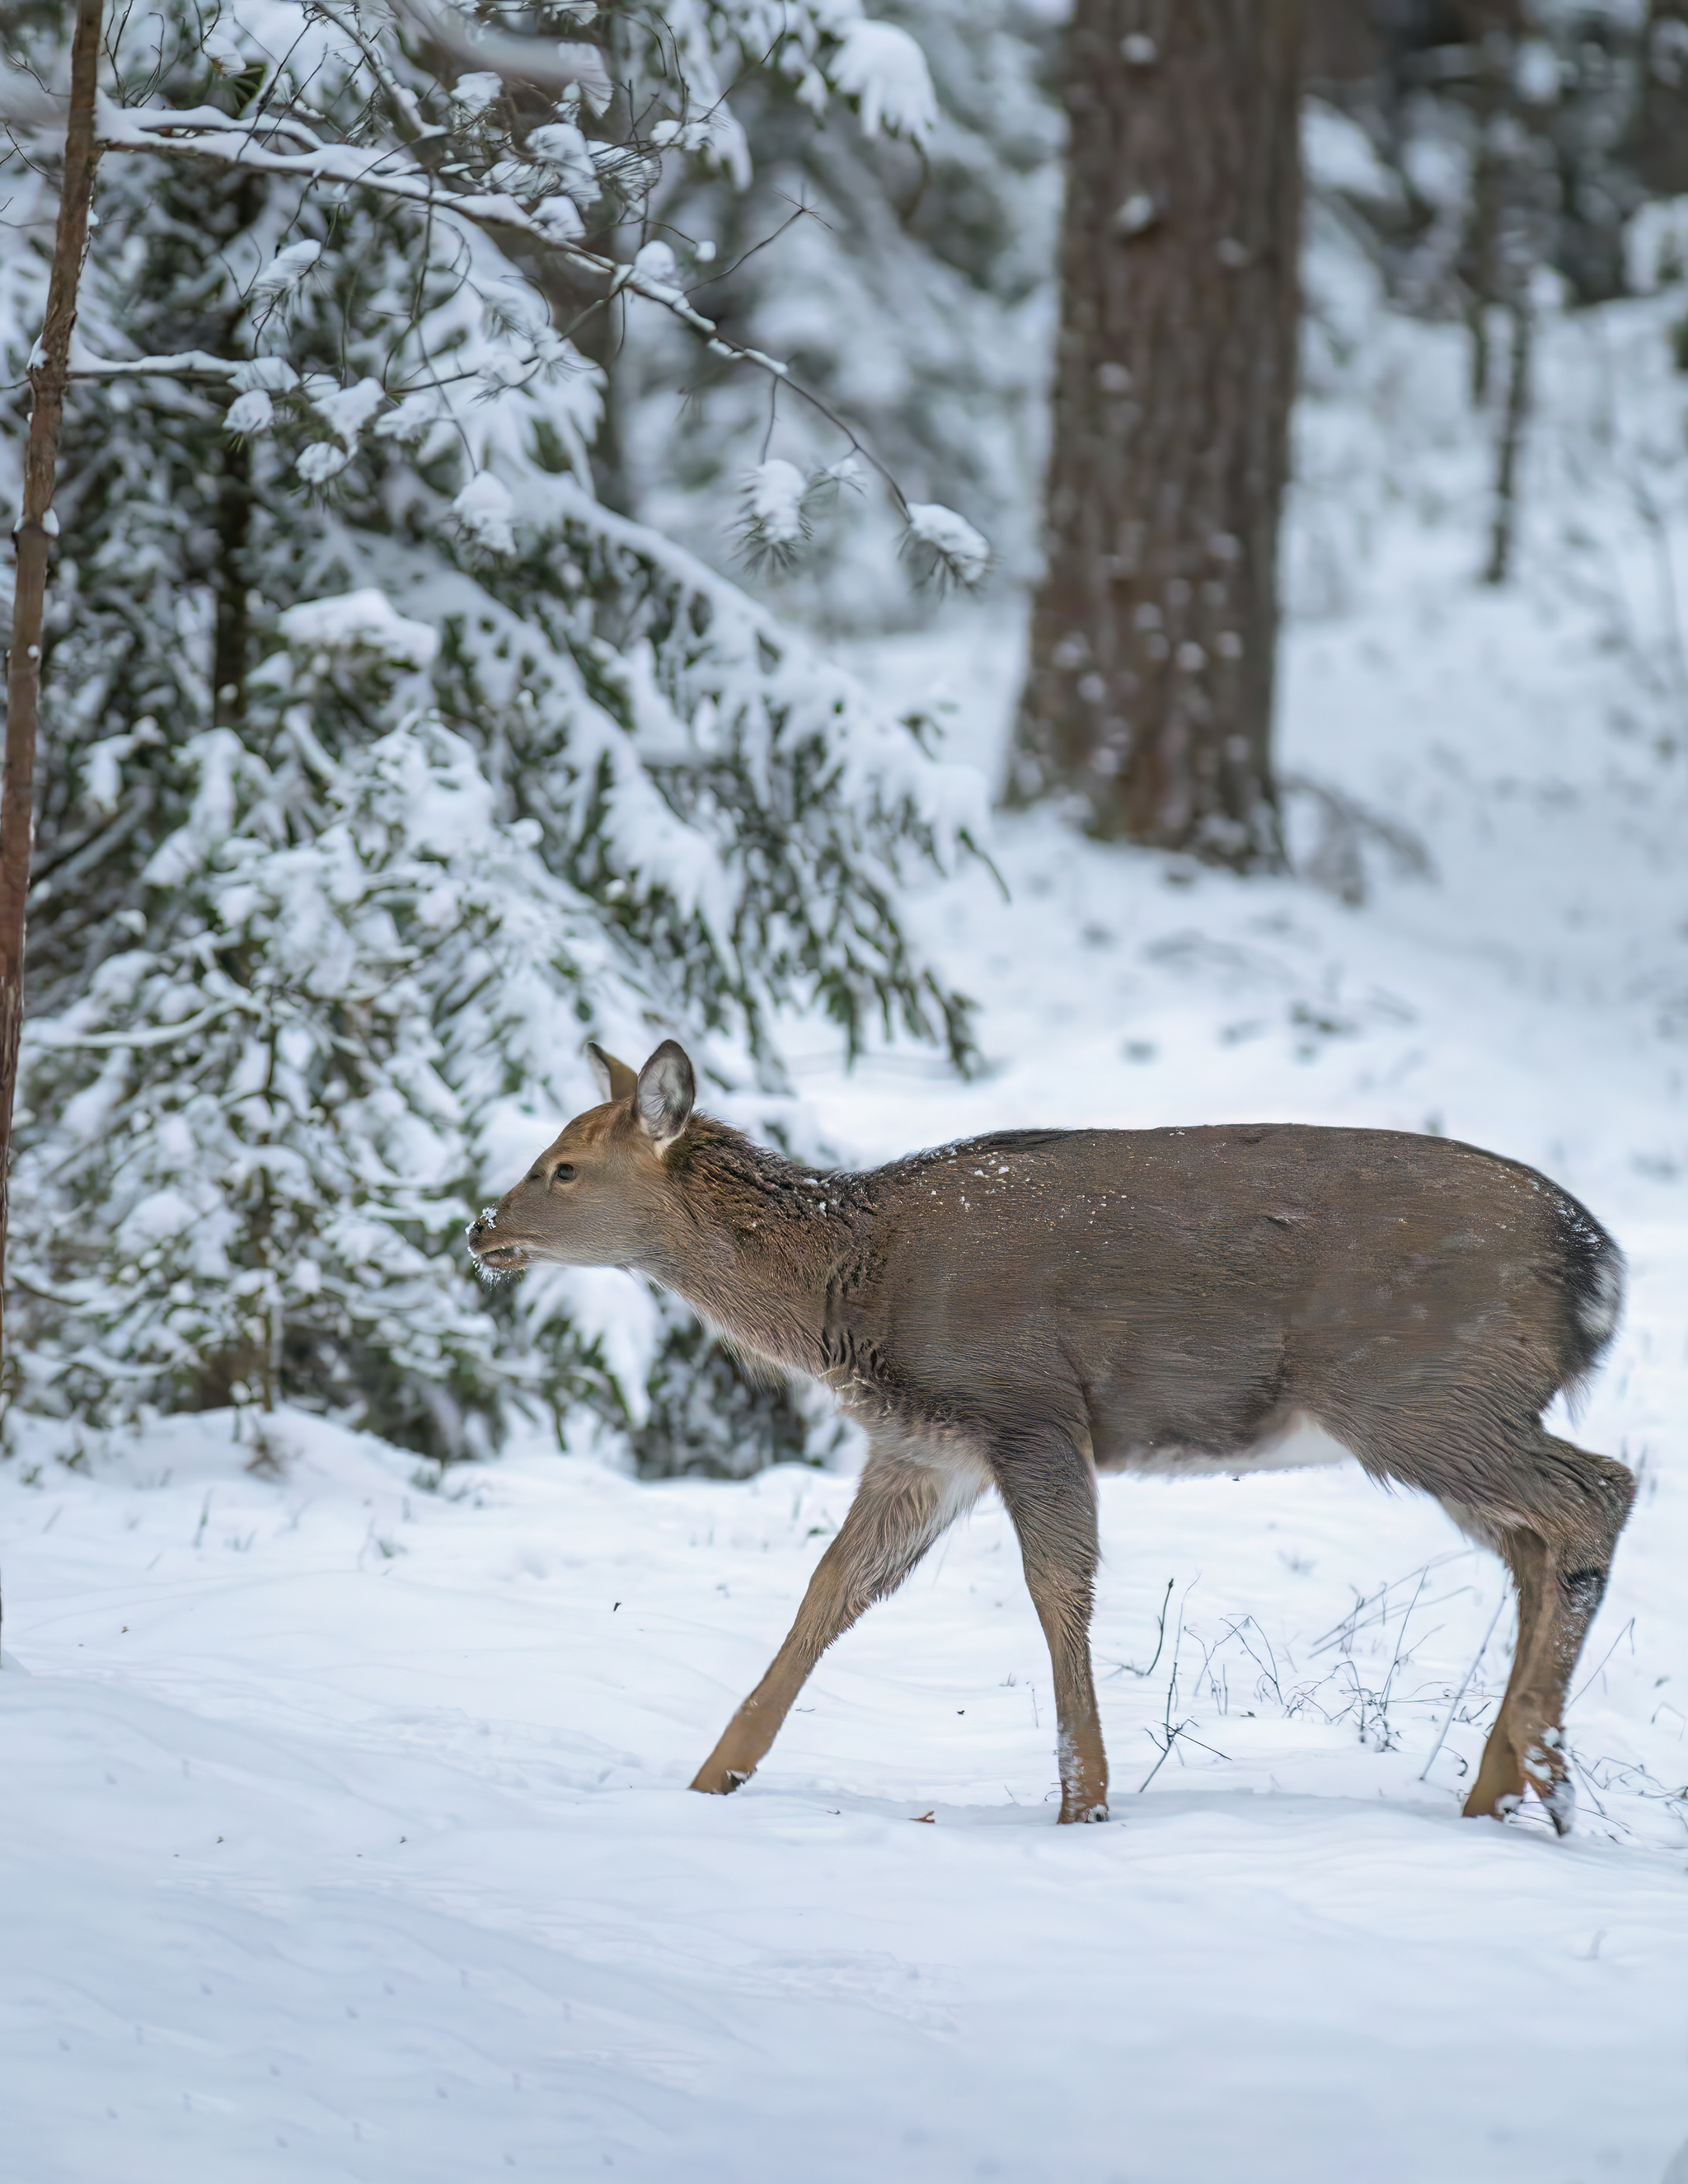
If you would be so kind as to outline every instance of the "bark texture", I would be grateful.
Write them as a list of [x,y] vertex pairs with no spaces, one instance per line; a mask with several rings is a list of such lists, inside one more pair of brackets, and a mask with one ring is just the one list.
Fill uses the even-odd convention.
[[22,508],[15,534],[16,571],[12,634],[8,665],[3,777],[0,777],[0,1300],[3,1299],[4,1256],[9,1192],[9,1153],[24,1001],[24,941],[33,831],[34,786],[45,602],[53,526],[50,521],[70,348],[81,263],[86,246],[95,160],[94,119],[103,0],[78,0],[73,42],[70,94],[61,198],[42,335],[31,359],[30,376],[32,404],[25,454]]
[[1065,92],[1072,131],[1062,248],[1062,306],[1046,510],[1046,575],[1038,595],[1014,784],[1019,795],[1077,791],[1096,834],[1177,849],[1240,868],[1273,865],[1281,855],[1270,755],[1278,599],[1278,529],[1287,474],[1298,310],[1301,0],[1078,0],[1069,36]]

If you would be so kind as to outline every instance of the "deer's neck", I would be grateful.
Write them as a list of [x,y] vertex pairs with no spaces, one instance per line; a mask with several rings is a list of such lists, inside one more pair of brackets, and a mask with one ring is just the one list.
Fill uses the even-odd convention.
[[823,1341],[828,1290],[841,1258],[850,1255],[865,1203],[857,1177],[807,1170],[717,1123],[699,1117],[671,1155],[671,1210],[647,1270],[737,1344],[786,1368],[818,1375],[826,1368]]

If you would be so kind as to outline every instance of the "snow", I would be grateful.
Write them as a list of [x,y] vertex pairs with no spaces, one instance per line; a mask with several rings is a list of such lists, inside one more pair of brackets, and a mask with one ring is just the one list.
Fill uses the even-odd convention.
[[658,237],[643,245],[633,257],[633,270],[649,288],[682,292],[679,268],[672,248],[665,241]]
[[368,376],[350,386],[326,394],[312,394],[309,406],[326,422],[348,448],[353,447],[365,426],[387,401],[387,393],[378,380]]
[[320,442],[307,444],[299,454],[295,466],[298,475],[308,485],[323,485],[343,471],[351,461],[354,449],[348,446]]
[[[1391,566],[1288,646],[1285,756],[1425,833],[1436,877],[1376,872],[1360,910],[1297,883],[1248,883],[1084,844],[1040,814],[1000,829],[1007,903],[978,866],[915,905],[929,943],[980,998],[986,1075],[961,1085],[928,1054],[894,1050],[844,1078],[816,1031],[799,1081],[821,1127],[866,1159],[995,1124],[1279,1117],[1439,1127],[1547,1166],[1614,1228],[1631,1256],[1632,1305],[1578,1437],[1639,1464],[1644,1482],[1569,1716],[1583,1774],[1579,1834],[1460,1820],[1457,1804],[1507,1669],[1511,1617],[1498,1565],[1463,1545],[1436,1507],[1333,1467],[1239,1482],[1104,1481],[1097,1658],[1115,1824],[1057,1831],[1047,1660],[1002,1511],[988,1502],[824,1662],[755,1782],[719,1803],[683,1786],[775,1647],[850,1490],[848,1479],[784,1468],[746,1483],[632,1484],[592,1459],[529,1451],[450,1474],[293,1413],[237,1443],[223,1413],[103,1441],[37,1423],[0,1471],[11,1791],[0,1819],[10,1890],[0,2075],[14,2170],[34,2180],[342,2177],[368,2184],[615,2173],[688,2183],[1083,2176],[1134,2184],[1426,2184],[1457,2159],[1490,2184],[1657,2184],[1688,2137],[1685,1753],[1683,1226],[1680,1050],[1659,1029],[1684,904],[1680,772],[1587,722],[1587,627]],[[923,694],[989,758],[1017,675],[1017,629],[983,614],[866,661],[894,694]]]
[[274,421],[274,405],[270,394],[261,389],[254,389],[237,395],[225,415],[225,429],[233,435],[254,435],[270,430]]
[[316,240],[309,238],[285,246],[254,279],[248,293],[252,299],[266,299],[283,293],[292,288],[311,271],[321,256],[322,245]]
[[775,457],[764,461],[745,475],[742,490],[745,536],[754,545],[775,549],[799,543],[807,535],[809,526],[803,504],[810,484],[803,471],[786,460]]
[[576,124],[557,120],[529,130],[526,136],[526,150],[556,168],[570,190],[595,193],[596,181],[587,139]]
[[839,91],[857,100],[863,130],[870,137],[883,128],[921,145],[931,136],[938,122],[937,98],[925,56],[915,37],[900,26],[882,21],[856,20],[844,28],[831,74]]
[[394,663],[415,668],[426,667],[434,658],[439,644],[437,631],[399,615],[383,593],[370,586],[348,593],[313,600],[287,610],[277,618],[281,635],[301,649],[362,649]]
[[274,355],[250,359],[237,365],[230,373],[230,385],[241,391],[262,391],[272,393],[285,393],[298,385],[299,373],[284,359]]
[[[531,1456],[432,1483],[415,1460],[292,1414],[237,1445],[220,1415],[169,1421],[109,1451],[39,1438],[1,1476],[13,1650],[0,1688],[13,1788],[0,1820],[10,1892],[0,2068],[14,2173],[45,2184],[97,2176],[434,2179],[616,2172],[665,2180],[1046,2177],[1053,2166],[1106,2179],[1427,2180],[1461,2144],[1485,2179],[1656,2178],[1683,2131],[1681,1953],[1688,1908],[1681,1854],[1457,1820],[1447,1763],[1421,1786],[1429,1718],[1411,1708],[1405,1751],[1367,1749],[1352,1725],[1266,1706],[1243,1645],[1228,1647],[1231,1716],[1202,1705],[1202,1740],[1134,1796],[1155,1760],[1167,1676],[1144,1677],[1166,1580],[1203,1645],[1237,1618],[1257,1654],[1342,1617],[1359,1582],[1440,1556],[1412,1681],[1453,1670],[1499,1590],[1428,1506],[1385,1502],[1350,1471],[1231,1485],[1108,1482],[1097,1650],[1117,1824],[1055,1830],[1046,1659],[1001,1512],[986,1508],[825,1663],[760,1777],[731,1802],[693,1797],[683,1783],[764,1662],[849,1494],[848,1480],[786,1468],[746,1484],[638,1486],[585,1461]],[[1651,1596],[1646,1668],[1666,1658],[1679,1557],[1652,1540],[1682,1508],[1663,1488],[1633,1541],[1598,1643]],[[1620,1651],[1579,1715],[1579,1743],[1618,1734],[1651,1683]],[[1360,1679],[1376,1676],[1388,1643],[1355,1646]]]
[[476,116],[483,113],[504,95],[504,79],[498,74],[490,70],[472,72],[459,76],[453,86],[453,101],[467,116]]
[[585,226],[579,209],[573,198],[566,194],[554,194],[534,204],[532,217],[549,240],[563,245],[575,241],[584,236]]
[[493,553],[509,553],[514,551],[513,501],[508,488],[491,472],[482,469],[474,475],[453,501],[452,507],[471,539]]
[[918,547],[928,549],[941,567],[962,585],[972,586],[983,579],[990,560],[989,542],[958,513],[939,504],[912,502],[906,509],[907,538]]

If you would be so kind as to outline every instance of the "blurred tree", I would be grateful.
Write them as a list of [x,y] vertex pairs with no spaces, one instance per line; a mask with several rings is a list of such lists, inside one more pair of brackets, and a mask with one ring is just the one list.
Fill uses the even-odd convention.
[[1274,866],[1282,855],[1269,749],[1277,615],[1277,543],[1295,367],[1301,181],[1299,142],[1302,16],[1301,0],[1078,0],[1071,26],[1064,87],[1071,128],[1044,577],[1038,595],[1013,788],[1022,799],[1053,789],[1077,794],[1094,833],[1184,850],[1241,869]]
[[[1387,198],[1359,197],[1353,206],[1369,231],[1397,299],[1411,308],[1472,310],[1487,303],[1508,304],[1521,221],[1534,230],[1525,255],[1561,275],[1573,304],[1596,305],[1628,292],[1624,231],[1642,203],[1688,191],[1688,0],[1309,0],[1306,69],[1308,87],[1361,124],[1394,185]],[[1433,142],[1442,157],[1422,156]]]
[[1485,582],[1505,582],[1512,570],[1524,450],[1532,407],[1531,354],[1542,271],[1552,270],[1570,306],[1593,308],[1629,293],[1628,228],[1644,202],[1688,189],[1688,5],[1679,0],[1618,5],[1609,0],[1311,0],[1307,58],[1308,87],[1362,128],[1376,156],[1379,186],[1336,192],[1349,223],[1367,240],[1397,304],[1422,315],[1463,318],[1471,333],[1471,398],[1496,406],[1495,474]]

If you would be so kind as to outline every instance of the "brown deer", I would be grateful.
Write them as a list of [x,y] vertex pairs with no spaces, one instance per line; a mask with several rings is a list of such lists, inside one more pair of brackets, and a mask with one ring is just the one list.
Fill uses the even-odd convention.
[[1098,1551],[1095,1472],[1245,1473],[1303,1461],[1311,1427],[1373,1475],[1435,1495],[1465,1534],[1499,1552],[1516,1580],[1519,1633],[1511,1678],[1464,1812],[1504,1818],[1532,1788],[1563,1834],[1574,1808],[1561,1719],[1566,1691],[1635,1492],[1629,1471],[1544,1431],[1544,1407],[1591,1372],[1613,1334],[1622,1300],[1623,1259],[1611,1239],[1575,1201],[1529,1167],[1457,1142],[1395,1132],[1289,1125],[998,1132],[861,1173],[805,1168],[695,1111],[692,1065],[670,1039],[638,1072],[591,1048],[604,1103],[577,1117],[468,1238],[482,1268],[510,1270],[539,1262],[628,1267],[671,1288],[742,1351],[824,1382],[866,1430],[871,1451],[847,1517],[817,1564],[791,1632],[691,1786],[726,1794],[753,1774],[820,1656],[872,1602],[895,1590],[950,1523],[994,1485],[1009,1511],[1054,1667],[1063,1823],[1106,1818],[1106,1773],[1088,1644]]

